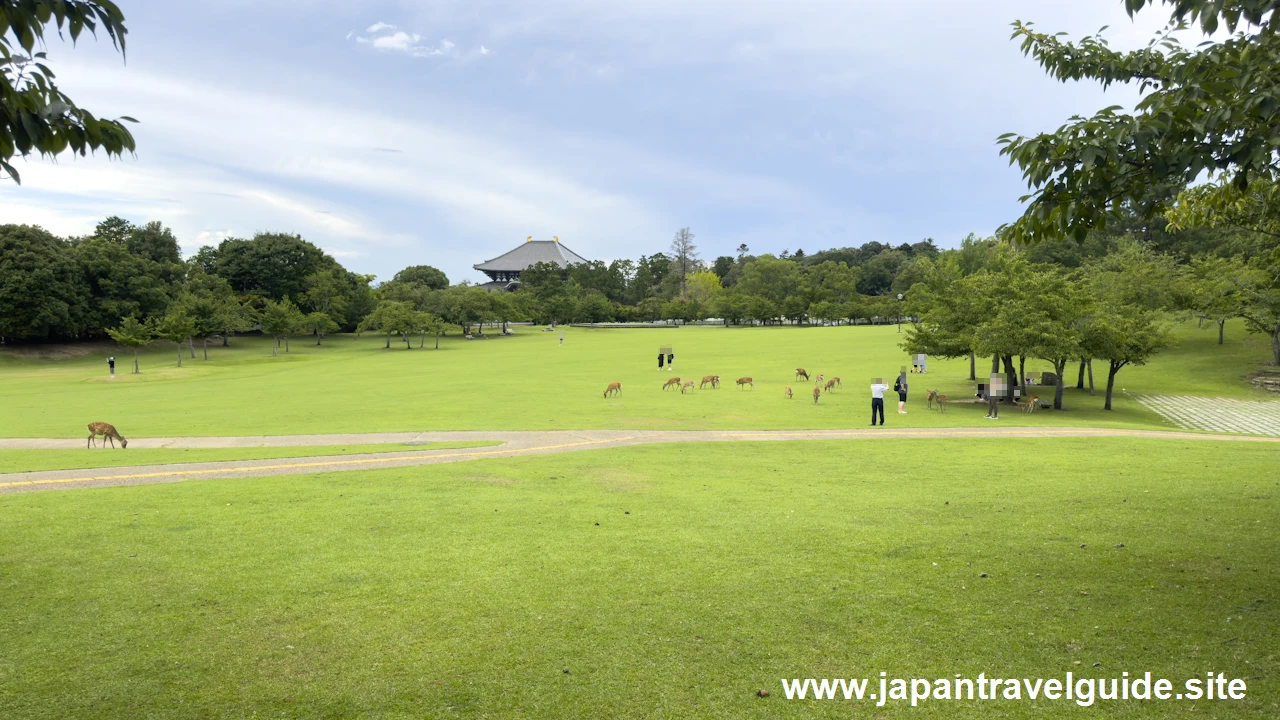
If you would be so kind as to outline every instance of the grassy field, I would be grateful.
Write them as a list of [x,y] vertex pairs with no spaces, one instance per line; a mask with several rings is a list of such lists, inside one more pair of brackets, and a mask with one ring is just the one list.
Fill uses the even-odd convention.
[[70,450],[0,450],[0,473],[27,472],[50,470],[176,464],[187,463],[305,457],[354,454],[423,451],[494,446],[501,443],[488,441],[458,441],[454,442],[435,442],[412,446],[401,443],[367,444],[326,446],[264,447],[213,449],[130,449],[125,452]]
[[[906,361],[895,326],[826,328],[687,328],[616,330],[567,329],[564,346],[558,346],[556,334],[522,327],[517,336],[476,341],[445,337],[439,349],[383,349],[382,337],[333,336],[321,347],[301,338],[292,343],[292,352],[272,358],[268,339],[236,338],[231,348],[212,347],[209,361],[189,358],[177,369],[173,344],[160,343],[142,355],[142,375],[129,375],[129,352],[106,345],[0,350],[0,392],[7,409],[0,417],[0,437],[75,437],[93,420],[112,422],[128,436],[185,436],[489,429],[689,429],[838,428],[867,424],[870,377],[892,378]],[[1113,412],[1102,412],[1102,398],[1071,389],[1066,396],[1066,412],[1037,414],[1004,413],[1001,424],[1167,427],[1161,419],[1118,391],[1202,394],[1234,397],[1263,396],[1243,379],[1268,357],[1265,342],[1232,322],[1225,347],[1216,346],[1216,332],[1179,328],[1180,343],[1144,367],[1127,368],[1120,374]],[[982,406],[955,404],[945,416],[924,410],[924,390],[937,388],[954,398],[973,397],[966,360],[932,359],[928,376],[912,377],[910,414],[899,417],[890,406],[889,423],[904,426],[958,426],[984,423]],[[797,366],[843,378],[845,387],[811,404],[808,384],[792,380]],[[683,395],[658,389],[671,374],[698,379],[712,373],[723,377],[723,389]],[[656,370],[656,348],[663,343],[675,347],[676,371]],[[623,395],[603,400],[601,393],[611,381],[623,382]],[[733,380],[746,374],[756,379],[755,390],[737,390]],[[107,377],[105,358],[111,352],[120,360],[116,378]],[[1099,392],[1105,384],[1105,367],[1095,367]],[[1029,361],[1027,371],[1050,369],[1041,361]],[[793,401],[782,399],[786,384],[797,390]]]
[[[1272,718],[1280,716],[1280,618],[1276,452],[1271,446],[1217,442],[1117,439],[1000,441],[987,439],[665,445],[415,468],[12,495],[0,498],[0,717],[353,717],[702,718],[883,717],[1171,717]],[[1181,680],[1211,671],[1248,679],[1249,697],[1241,702],[1100,703],[1086,712],[1065,701],[894,704],[876,711],[869,702],[786,701],[780,678],[973,675],[1118,677],[1124,671]]]

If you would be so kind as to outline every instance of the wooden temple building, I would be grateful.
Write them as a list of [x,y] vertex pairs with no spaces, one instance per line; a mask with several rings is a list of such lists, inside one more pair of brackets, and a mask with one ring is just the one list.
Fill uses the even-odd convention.
[[585,259],[566,247],[555,237],[551,240],[533,240],[530,235],[525,242],[505,254],[473,266],[477,270],[486,274],[491,281],[478,286],[486,290],[515,290],[519,285],[521,272],[531,266],[540,262],[553,263],[563,268],[573,264],[589,262]]

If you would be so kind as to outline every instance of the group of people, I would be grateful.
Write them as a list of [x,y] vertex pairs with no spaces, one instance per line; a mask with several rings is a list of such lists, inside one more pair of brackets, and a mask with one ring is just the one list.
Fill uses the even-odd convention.
[[[885,425],[884,412],[884,392],[890,389],[888,385],[884,383],[882,378],[876,378],[870,387],[872,395],[872,418],[871,425],[876,427],[878,415],[880,426]],[[892,389],[898,396],[898,414],[906,414],[905,405],[907,398],[908,390],[907,373],[903,370],[896,379]]]

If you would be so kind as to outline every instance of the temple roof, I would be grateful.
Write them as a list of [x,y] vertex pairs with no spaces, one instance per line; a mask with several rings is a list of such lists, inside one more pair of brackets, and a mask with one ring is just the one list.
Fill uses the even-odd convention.
[[586,263],[586,259],[575,253],[556,240],[528,240],[509,252],[487,261],[473,266],[477,270],[489,272],[520,272],[539,262],[554,263],[563,268],[571,264]]

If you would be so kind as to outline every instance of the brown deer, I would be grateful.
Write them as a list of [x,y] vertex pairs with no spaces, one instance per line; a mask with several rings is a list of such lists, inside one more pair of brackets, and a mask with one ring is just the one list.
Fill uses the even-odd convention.
[[710,384],[714,390],[718,385],[719,376],[711,375],[703,377],[699,386],[699,389],[703,389],[706,385]]
[[612,382],[608,384],[608,385],[604,393],[604,397],[608,397],[612,394],[620,394],[622,389],[621,382]]
[[90,447],[94,444],[95,436],[102,436],[104,439],[103,447],[106,448],[108,440],[114,449],[114,439],[119,439],[121,442],[121,449],[127,448],[127,440],[110,424],[102,422],[93,422],[88,424],[89,434],[86,447]]
[[821,394],[821,391],[819,387],[815,385],[812,392],[813,396],[814,404],[817,405]]
[[750,385],[754,390],[753,378],[749,377],[741,377],[736,380],[736,384],[741,388]]
[[[827,381],[824,387],[825,391],[830,392],[835,388],[838,380],[834,378]],[[815,390],[817,389],[815,386]]]
[[796,368],[795,375],[796,380],[802,378],[807,381],[810,379],[808,372],[803,368]]
[[938,412],[945,412],[947,396],[938,392],[937,390],[929,390],[926,394],[929,409],[934,409],[934,404],[936,401]]
[[823,374],[820,373],[816,375],[815,384],[820,384],[824,382],[825,378]]
[[832,380],[837,388],[842,388],[842,383],[841,379],[837,376],[832,379]]
[[664,391],[668,388],[673,386],[678,388],[680,386],[681,378],[679,377],[672,377],[667,380],[664,384],[662,388]]
[[786,386],[784,393],[784,397],[787,399],[793,399],[793,392],[791,386]]
[[1039,402],[1038,396],[1032,395],[1027,400],[1025,404],[1024,411],[1030,413],[1035,411]]
[[683,383],[680,390],[682,395],[687,391],[691,391],[694,389],[695,383],[692,379]]

